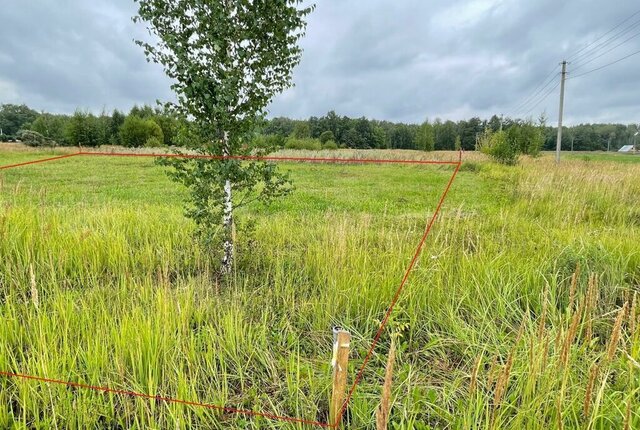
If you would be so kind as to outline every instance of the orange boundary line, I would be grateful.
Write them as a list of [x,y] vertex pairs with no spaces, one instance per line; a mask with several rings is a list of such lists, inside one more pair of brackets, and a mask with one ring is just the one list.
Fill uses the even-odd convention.
[[82,155],[83,155],[82,151],[77,153],[73,153],[55,157],[37,160],[31,161],[15,164],[10,165],[0,166],[0,170],[8,169],[35,164],[56,160]]

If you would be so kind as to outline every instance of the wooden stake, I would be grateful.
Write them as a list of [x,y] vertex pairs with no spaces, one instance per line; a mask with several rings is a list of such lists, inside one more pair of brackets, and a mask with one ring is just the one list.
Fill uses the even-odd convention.
[[350,343],[351,337],[350,333],[338,327],[333,329],[334,341],[332,365],[333,367],[332,392],[330,407],[330,424],[337,424],[338,419],[345,400],[345,396],[347,380],[348,364],[350,349]]

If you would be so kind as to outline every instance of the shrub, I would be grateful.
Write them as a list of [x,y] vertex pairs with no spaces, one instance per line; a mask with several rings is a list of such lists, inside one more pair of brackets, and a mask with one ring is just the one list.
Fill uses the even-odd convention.
[[286,139],[285,148],[289,149],[306,150],[321,150],[322,146],[319,140],[315,139],[308,138],[304,139],[296,139],[291,137]]
[[129,147],[141,147],[146,145],[150,138],[154,138],[160,142],[164,142],[164,136],[161,127],[152,119],[144,119],[134,115],[128,115],[120,129],[120,134],[122,145]]
[[336,139],[332,131],[327,130],[320,134],[319,138],[320,142],[324,145],[330,141],[334,141],[334,143]]
[[291,137],[293,137],[297,139],[304,139],[309,138],[310,134],[310,129],[309,125],[305,120],[304,122],[300,122],[295,125],[293,132]]
[[159,137],[154,136],[150,136],[145,143],[145,147],[150,147],[154,148],[156,147],[160,147],[164,145],[164,143],[157,138]]
[[544,142],[544,137],[542,128],[534,125],[530,120],[523,122],[517,122],[504,131],[492,132],[489,128],[484,132],[478,145],[478,149],[500,163],[508,165],[513,165],[517,163],[520,154],[525,154],[534,157],[538,156]]
[[322,146],[323,149],[328,150],[337,150],[338,148],[338,147],[337,143],[333,140],[328,140],[330,141],[326,141]]
[[509,139],[507,133],[503,131],[499,131],[494,133],[487,129],[480,140],[479,147],[482,152],[488,155],[501,164],[514,165],[518,162],[518,149],[515,144],[518,143]]
[[253,138],[252,142],[252,146],[257,148],[266,149],[272,149],[281,148],[285,146],[285,139],[283,136],[275,135],[258,135]]
[[525,154],[536,157],[540,154],[540,151],[544,143],[544,137],[541,128],[536,126],[529,121],[519,123],[511,127],[507,131],[507,137],[512,146],[514,146],[520,154]]
[[36,147],[42,146],[49,145],[53,144],[53,142],[47,142],[47,139],[41,134],[37,132],[29,130],[26,130],[19,132],[20,139],[23,143],[29,146]]

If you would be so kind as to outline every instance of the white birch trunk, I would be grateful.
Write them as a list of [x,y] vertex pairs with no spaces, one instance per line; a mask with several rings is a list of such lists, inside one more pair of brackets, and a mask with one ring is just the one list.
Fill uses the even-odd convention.
[[[224,193],[223,225],[224,231],[223,253],[222,264],[222,274],[230,274],[232,270],[234,262],[234,241],[235,237],[234,230],[233,213],[232,190],[232,185],[230,179],[225,180]],[[224,158],[231,155],[230,151],[229,136],[228,131],[223,132],[223,146],[222,150]],[[231,40],[227,48],[227,54],[231,60],[234,54]],[[224,7],[230,18],[232,13],[228,0],[224,0]]]
[[[231,180],[227,179],[224,188],[224,207],[223,216],[224,238],[223,247],[222,270],[223,273],[228,274],[231,272],[233,265],[234,248],[233,235],[233,213],[232,190]],[[230,156],[228,137],[228,133],[224,131],[223,144],[223,156],[226,157]]]

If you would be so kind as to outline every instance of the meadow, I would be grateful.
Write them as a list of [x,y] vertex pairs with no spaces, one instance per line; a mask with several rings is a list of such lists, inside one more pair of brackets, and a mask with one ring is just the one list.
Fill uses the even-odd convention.
[[[191,224],[183,215],[184,190],[168,179],[163,168],[146,158],[76,157],[0,171],[0,370],[327,422],[331,380],[332,326],[342,326],[353,334],[349,379],[351,384],[453,169],[449,166],[421,166],[282,163],[281,168],[290,173],[296,191],[268,207],[253,205],[243,208],[238,227],[238,264],[229,282],[221,283],[211,274],[215,262],[194,243]],[[640,428],[640,322],[640,164],[627,158],[569,157],[558,167],[549,153],[511,167],[496,165],[478,154],[468,153],[415,269],[344,416],[343,429],[373,429],[391,336],[397,345],[390,429]],[[231,414],[207,409],[0,376],[0,428],[103,428],[302,429],[310,426]],[[456,160],[457,153],[442,152],[341,150],[326,152],[285,151],[283,155]],[[0,148],[0,166],[65,153],[64,149],[46,150],[7,145]]]

